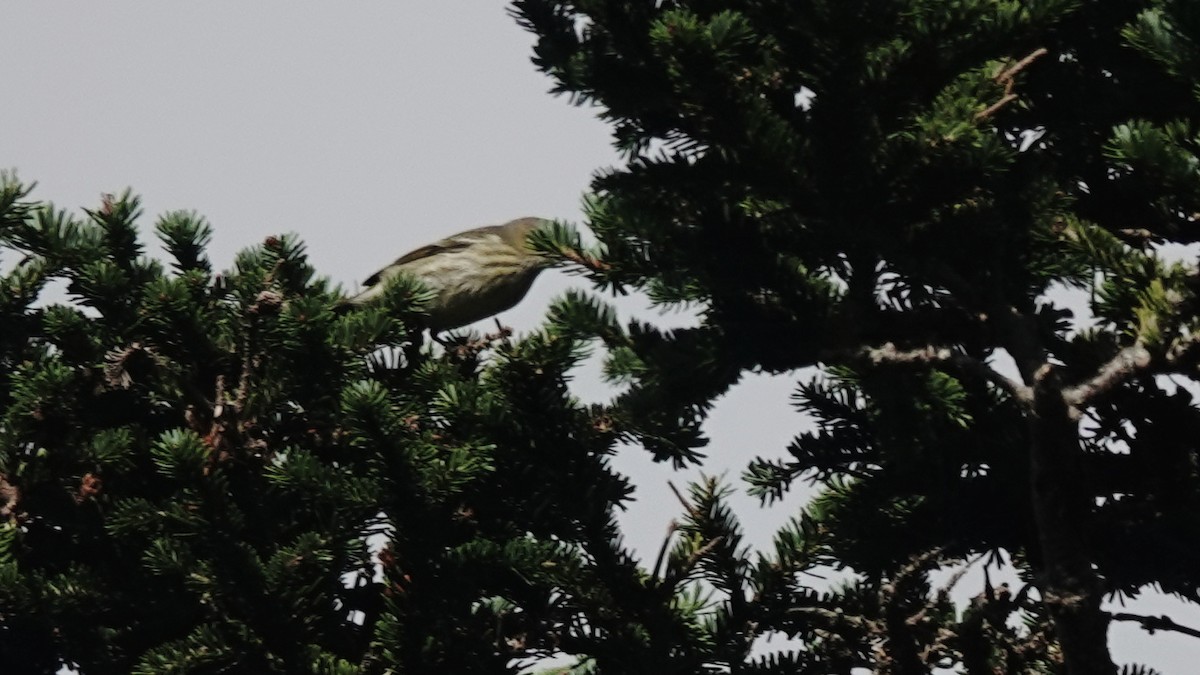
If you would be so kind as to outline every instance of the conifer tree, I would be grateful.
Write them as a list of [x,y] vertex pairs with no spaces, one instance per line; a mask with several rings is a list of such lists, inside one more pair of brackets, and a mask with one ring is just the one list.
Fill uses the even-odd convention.
[[[573,655],[569,673],[933,673],[1117,673],[1104,641],[1110,620],[1138,620],[1149,629],[1188,631],[1170,619],[1107,614],[1101,599],[1153,587],[1198,602],[1196,407],[1196,266],[1178,253],[1196,232],[1200,16],[1185,1],[1039,2],[518,0],[513,15],[538,36],[536,63],[576,102],[599,106],[628,162],[598,178],[587,216],[603,247],[589,252],[565,223],[539,241],[603,289],[644,289],[656,303],[699,307],[700,326],[668,332],[640,322],[624,326],[596,295],[574,291],[555,303],[544,326],[528,335],[458,333],[442,345],[426,344],[419,330],[424,288],[398,281],[379,306],[334,315],[335,290],[311,268],[295,236],[270,237],[220,272],[205,252],[212,228],[194,212],[167,213],[154,224],[170,268],[146,253],[134,195],[109,196],[82,218],[37,200],[9,174],[0,187],[0,672],[271,673],[514,672],[549,654]],[[762,552],[749,550],[721,480],[704,479],[678,494],[681,514],[654,561],[638,561],[624,546],[613,516],[632,492],[607,461],[621,443],[681,466],[704,461],[702,423],[711,404],[747,371],[790,373],[812,365],[821,374],[800,380],[794,400],[818,422],[792,442],[786,459],[755,458],[745,472],[752,489],[769,501],[804,479],[824,489]],[[961,612],[930,574],[983,557],[1008,560],[1023,574],[1021,587],[988,586]],[[597,344],[606,349],[606,374],[625,388],[607,405],[583,406],[569,394],[569,371]],[[852,571],[843,585],[821,589],[807,573],[828,565]],[[800,640],[797,650],[763,655],[757,640],[777,632]],[[1088,295],[1089,316],[1071,316],[1056,293],[1068,288]],[[67,302],[45,302],[50,283],[65,283]]]
[[[604,246],[604,265],[588,271],[599,286],[644,290],[658,304],[699,308],[700,326],[666,333],[647,325],[593,325],[601,300],[579,296],[560,307],[564,323],[605,342],[611,377],[629,383],[613,414],[657,456],[683,464],[697,461],[705,410],[746,372],[784,373],[818,365],[820,376],[799,383],[795,402],[816,419],[816,429],[798,434],[785,459],[758,458],[745,475],[765,501],[778,497],[798,480],[816,480],[825,490],[761,563],[739,546],[713,488],[698,497],[693,554],[723,597],[710,640],[717,652],[772,629],[805,639],[806,649],[772,662],[723,651],[732,672],[846,672],[855,665],[883,673],[925,673],[940,665],[971,673],[1116,673],[1106,642],[1111,619],[1138,620],[1148,629],[1185,630],[1170,619],[1108,614],[1101,600],[1153,587],[1198,603],[1200,504],[1197,448],[1198,274],[1193,243],[1200,239],[1200,20],[1194,3],[1168,0],[1095,1],[761,0],[516,0],[513,15],[538,37],[535,62],[574,103],[598,107],[626,161],[596,179],[587,220]],[[961,617],[929,586],[928,572],[982,556],[1007,556],[1023,575],[1022,589],[988,588]],[[787,563],[814,556],[856,571],[855,582],[819,599],[797,581]],[[1074,316],[1062,299],[1072,289],[1086,297],[1087,311]],[[575,244],[565,228],[543,243],[548,249]]]
[[[337,296],[307,263],[303,245],[292,236],[273,237],[239,254],[231,270],[219,274],[205,252],[212,228],[194,212],[167,213],[155,225],[171,269],[149,256],[136,228],[139,200],[130,193],[109,197],[83,218],[29,199],[29,188],[8,174],[0,178],[0,239],[8,266],[0,290],[0,673],[55,673],[63,664],[83,673],[510,673],[531,658],[559,648],[563,630],[591,603],[595,575],[636,584],[636,568],[613,542],[612,510],[628,496],[629,486],[606,465],[616,437],[602,409],[583,408],[566,390],[566,373],[584,352],[579,342],[543,331],[517,341],[506,334],[462,334],[435,350],[421,346],[418,317],[427,292],[412,280],[392,284],[382,305],[338,316],[331,310]],[[34,305],[52,280],[65,281],[66,302]]]
[[[555,304],[545,328],[526,336],[457,334],[436,347],[421,343],[420,314],[428,293],[411,279],[392,284],[380,305],[336,315],[336,294],[306,261],[303,245],[292,236],[272,237],[238,255],[232,270],[217,273],[205,250],[213,229],[195,212],[165,213],[154,226],[171,268],[148,256],[138,229],[139,201],[132,193],[107,197],[83,218],[29,198],[31,189],[5,174],[0,177],[0,248],[10,266],[0,283],[3,377],[0,387],[0,672],[57,673],[64,665],[79,673],[512,673],[555,653],[574,655],[573,673],[690,673],[742,667],[759,632],[744,629],[745,613],[762,614],[763,602],[831,613],[860,600],[860,590],[822,595],[797,584],[798,575],[825,560],[806,517],[780,533],[776,552],[749,563],[738,524],[724,502],[728,489],[711,480],[690,487],[676,531],[649,569],[625,549],[613,515],[632,493],[628,482],[607,465],[618,441],[638,442],[666,459],[696,441],[695,428],[675,429],[638,395],[584,407],[568,393],[568,375],[597,334],[621,335],[612,313],[576,293]],[[801,627],[812,646],[806,653],[771,659],[772,667],[850,665],[874,633],[851,621],[829,634]],[[888,603],[927,606],[919,577],[909,574],[903,588],[877,590]],[[559,243],[554,251],[586,269],[605,267],[579,245]],[[66,301],[41,303],[52,280],[65,283]],[[755,603],[716,601],[743,596],[752,585],[759,589]],[[782,630],[805,623],[785,616]]]

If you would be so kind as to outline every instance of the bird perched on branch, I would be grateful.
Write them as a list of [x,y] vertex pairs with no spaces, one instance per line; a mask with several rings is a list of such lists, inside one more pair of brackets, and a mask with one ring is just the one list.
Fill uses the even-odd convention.
[[408,274],[422,282],[433,294],[433,300],[427,305],[428,319],[425,326],[433,333],[453,329],[495,315],[516,305],[525,295],[540,272],[554,262],[530,247],[528,237],[534,230],[550,222],[539,218],[521,218],[504,224],[481,227],[458,233],[405,254],[367,279],[362,291],[342,302],[339,308],[368,304],[382,296],[388,281],[401,274]]

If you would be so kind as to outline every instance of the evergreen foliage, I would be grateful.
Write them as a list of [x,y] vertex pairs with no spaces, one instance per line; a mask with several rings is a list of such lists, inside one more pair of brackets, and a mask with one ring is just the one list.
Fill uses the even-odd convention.
[[[424,291],[411,281],[394,284],[383,306],[337,317],[330,310],[336,296],[306,261],[303,245],[286,235],[240,253],[232,271],[218,275],[204,252],[212,229],[195,213],[167,213],[155,227],[171,260],[171,271],[145,255],[137,230],[138,199],[130,194],[108,198],[84,220],[27,198],[29,190],[7,174],[0,185],[0,240],[17,261],[2,281],[3,371],[0,406],[0,672],[53,674],[63,663],[86,673],[240,672],[261,673],[504,672],[511,662],[557,648],[559,631],[593,595],[588,580],[607,564],[633,581],[634,566],[612,540],[612,510],[630,490],[605,464],[616,438],[602,419],[569,396],[565,373],[584,353],[578,340],[538,333],[516,343],[504,335],[462,337],[439,354],[412,345]],[[71,302],[32,307],[40,289],[61,278]]]
[[[970,673],[1019,672],[1117,673],[1105,645],[1109,620],[1101,599],[1153,587],[1200,602],[1196,538],[1200,533],[1200,476],[1197,471],[1197,268],[1190,244],[1200,240],[1200,15],[1189,2],[821,0],[516,1],[512,13],[538,37],[535,62],[574,103],[597,107],[627,161],[597,178],[587,220],[606,250],[603,266],[584,266],[599,286],[646,291],[658,304],[699,308],[700,326],[667,334],[642,325],[593,332],[609,347],[608,374],[630,386],[616,406],[661,442],[647,447],[681,464],[698,460],[704,412],[746,371],[784,373],[819,365],[819,376],[799,382],[795,403],[816,420],[816,429],[799,433],[783,459],[756,458],[744,475],[763,500],[777,499],[800,479],[825,487],[801,518],[805,528],[780,540],[779,560],[794,560],[802,549],[855,571],[856,586],[828,600],[828,616],[802,597],[736,591],[725,576],[708,580],[730,597],[720,624],[743,637],[775,629],[804,639],[805,652],[755,664],[753,672],[845,672],[852,664],[884,673],[926,673],[937,664]],[[990,588],[958,618],[926,584],[929,571],[1008,552],[1028,585],[1018,593]],[[1069,288],[1087,294],[1091,317],[1074,317],[1061,300]],[[732,549],[726,569],[743,569],[754,556]],[[749,662],[728,652],[734,672]],[[563,233],[546,250],[572,245]],[[563,317],[586,314],[563,306]]]
[[[1200,602],[1200,464],[1195,445],[1199,273],[1186,246],[1200,240],[1200,16],[1187,1],[671,0],[516,0],[513,15],[538,37],[535,61],[574,102],[598,107],[627,162],[597,177],[586,215],[601,244],[592,251],[562,222],[537,241],[604,291],[642,290],[660,305],[696,307],[700,325],[670,332],[639,321],[624,326],[599,296],[576,290],[557,301],[542,328],[528,335],[461,333],[433,346],[416,330],[428,292],[412,280],[393,282],[380,305],[335,315],[335,290],[311,268],[296,237],[269,237],[219,273],[205,251],[213,229],[194,212],[166,213],[154,227],[169,263],[146,254],[135,195],[109,196],[82,218],[37,200],[10,174],[0,183],[0,672],[53,673],[65,664],[85,673],[513,673],[552,653],[572,656],[567,673],[934,673],[1147,673],[1145,665],[1114,666],[1105,644],[1111,619],[1193,634],[1169,618],[1106,613],[1100,601],[1152,587]],[[800,373],[793,403],[816,421],[777,458],[750,459],[743,478],[765,502],[807,480],[822,492],[759,552],[749,547],[723,481],[708,477],[677,493],[681,512],[652,565],[626,550],[614,517],[633,490],[608,459],[624,443],[681,467],[703,462],[703,422],[714,401],[748,372]],[[569,392],[570,370],[598,345],[620,394],[606,405],[582,405]],[[950,597],[965,564],[982,560],[1016,566],[1022,585],[988,584],[959,612]],[[1064,288],[1088,296],[1091,322],[1061,306]],[[69,302],[38,303],[48,284],[64,284]],[[831,589],[812,573],[833,567],[846,579]],[[759,648],[776,635],[797,640],[784,652]]]

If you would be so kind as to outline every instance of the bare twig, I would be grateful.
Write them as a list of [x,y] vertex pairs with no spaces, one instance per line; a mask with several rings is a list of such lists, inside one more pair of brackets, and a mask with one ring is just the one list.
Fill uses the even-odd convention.
[[1019,97],[1014,93],[1010,93],[1005,95],[998,101],[989,106],[975,115],[975,120],[980,121],[986,119],[992,116],[1001,109]]
[[678,525],[675,520],[671,520],[668,526],[667,532],[656,558],[653,570],[653,578],[658,579],[662,570],[662,565],[665,559],[666,553],[673,535],[678,530]]
[[667,481],[668,486],[682,505],[689,515],[695,518],[699,516],[699,514],[695,507],[687,500],[671,481]]
[[944,594],[947,598],[950,593],[972,567],[984,557],[985,553],[981,553],[976,555],[973,559],[967,560],[960,569],[954,572],[947,580],[945,584],[938,590],[939,594]]
[[1014,77],[1030,65],[1039,58],[1047,54],[1048,50],[1044,47],[1040,47],[1005,70],[997,75],[995,79],[998,83],[1002,83],[1010,87]]
[[997,73],[993,79],[998,83],[1004,85],[1004,96],[998,101],[976,114],[975,119],[978,121],[986,119],[992,116],[1002,108],[1018,98],[1014,91],[1015,76],[1025,69],[1039,58],[1048,53],[1047,48],[1038,48],[1011,66]]

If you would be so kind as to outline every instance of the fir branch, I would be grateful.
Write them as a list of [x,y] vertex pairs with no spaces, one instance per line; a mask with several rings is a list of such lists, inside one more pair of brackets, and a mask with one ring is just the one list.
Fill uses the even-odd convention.
[[1152,356],[1140,340],[1134,344],[1118,351],[1116,355],[1098,369],[1096,375],[1081,384],[1064,390],[1063,395],[1068,404],[1076,409],[1084,408],[1088,403],[1126,381],[1139,372],[1146,370],[1152,364]]
[[851,354],[849,360],[863,362],[873,367],[884,365],[923,365],[931,367],[949,366],[962,372],[972,374],[990,382],[1005,392],[1016,401],[1026,404],[1032,401],[1032,392],[1030,388],[1000,373],[982,361],[948,347],[932,345],[906,350],[899,350],[894,343],[890,342],[878,347],[864,347]]
[[1120,612],[1109,615],[1113,621],[1125,621],[1139,623],[1143,629],[1152,634],[1159,630],[1176,632],[1194,637],[1200,638],[1200,629],[1193,628],[1179,624],[1166,615],[1156,616],[1149,616]]
[[1067,403],[1078,411],[1100,396],[1141,373],[1163,374],[1181,366],[1191,364],[1200,350],[1200,336],[1190,336],[1176,342],[1163,356],[1156,358],[1141,340],[1121,349],[1110,359],[1099,367],[1095,375],[1079,385],[1065,389],[1062,394]]
[[[1165,349],[1155,340],[1146,338],[1143,333],[1133,344],[1121,349],[1097,369],[1096,374],[1083,383],[1064,389],[1062,393],[1065,401],[1076,411],[1085,407],[1092,401],[1116,387],[1141,373],[1162,374],[1178,368],[1193,365],[1200,349],[1200,336],[1191,334],[1184,330],[1184,335],[1173,340]],[[1188,303],[1182,294],[1165,290],[1158,313],[1165,316],[1178,316]],[[1175,331],[1186,329],[1185,325],[1175,327]],[[1157,330],[1158,334],[1167,334],[1167,330]],[[1194,269],[1189,275],[1195,276]]]

